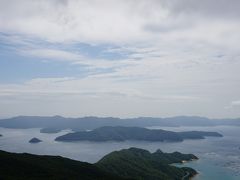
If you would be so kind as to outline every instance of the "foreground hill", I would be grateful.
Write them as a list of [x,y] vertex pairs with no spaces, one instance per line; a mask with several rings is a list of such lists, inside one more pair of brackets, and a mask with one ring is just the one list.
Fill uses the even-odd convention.
[[172,163],[179,163],[183,161],[189,161],[198,158],[191,154],[182,154],[178,152],[170,153],[164,153],[158,149],[154,154],[142,149],[132,148],[113,152],[103,157],[100,161],[95,164],[91,164],[57,156],[49,156],[35,155],[24,153],[23,154],[4,152],[6,151],[0,151],[0,160],[1,164],[0,169],[0,179],[9,180],[39,180],[44,179],[59,180],[63,179],[86,180],[139,180],[179,180],[183,178],[188,179],[197,173],[194,169],[188,168],[181,168],[170,165]]
[[166,180],[175,179],[175,180],[180,179],[185,176],[187,180],[198,173],[195,170],[190,168],[178,168],[169,164],[176,163],[180,163],[183,161],[188,161],[193,160],[198,158],[191,154],[182,154],[178,152],[170,153],[164,153],[160,150],[158,150],[154,153],[150,153],[150,152],[142,149],[134,148],[129,149],[125,149],[120,151],[116,151],[109,154],[102,158],[97,164],[98,166],[106,171],[113,173],[117,175],[120,174],[126,178],[134,178],[140,180],[144,179],[149,180],[157,180],[162,179]]
[[46,156],[34,155],[25,153],[21,154],[4,152],[5,151],[0,151],[0,163],[1,161],[0,170],[0,179],[9,180],[42,180],[49,179],[54,180],[73,179],[78,180],[76,179],[83,180],[114,180],[112,179],[120,180],[124,179],[112,174],[108,173],[96,166],[88,163],[76,161],[58,156]]
[[125,127],[119,126],[115,127],[108,126],[95,129],[91,131],[82,131],[71,133],[57,137],[55,140],[58,141],[80,141],[84,140],[93,141],[116,141],[133,140],[154,141],[182,141],[185,139],[202,139],[206,136],[212,136],[221,137],[222,135],[216,132],[205,132],[199,131],[177,132],[169,131],[158,129],[156,129],[152,130],[144,128],[136,127]]
[[42,130],[42,132],[57,132],[63,129],[73,129],[74,131],[85,130],[91,130],[99,127],[106,126],[136,126],[140,127],[159,126],[206,126],[227,125],[240,125],[240,118],[236,119],[209,119],[204,117],[190,116],[180,116],[176,117],[162,118],[144,117],[128,119],[124,119],[109,117],[91,117],[71,118],[67,118],[59,116],[46,117],[34,116],[19,116],[14,118],[4,119],[0,119],[0,127],[13,128],[47,128],[46,130]]

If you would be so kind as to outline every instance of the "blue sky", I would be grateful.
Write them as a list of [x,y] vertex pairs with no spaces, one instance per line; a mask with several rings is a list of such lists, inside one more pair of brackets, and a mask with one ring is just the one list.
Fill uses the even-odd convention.
[[[86,65],[81,65],[77,66],[65,61],[52,61],[52,57],[43,56],[45,57],[28,56],[20,51],[27,51],[30,47],[30,52],[33,45],[39,47],[37,48],[49,49],[67,52],[76,54],[80,54],[87,58],[94,59],[100,58],[109,61],[117,61],[121,59],[126,58],[128,52],[124,52],[120,53],[116,52],[109,52],[106,50],[117,48],[117,46],[111,45],[106,44],[94,45],[83,43],[72,43],[66,45],[62,43],[52,43],[41,40],[33,39],[24,40],[28,38],[20,35],[5,34],[1,34],[0,51],[0,57],[1,59],[0,64],[2,68],[0,74],[0,80],[2,83],[15,82],[21,82],[33,79],[33,78],[62,77],[68,76],[81,77],[85,76],[90,73],[99,73],[108,71],[110,72],[113,70],[110,68],[105,68],[97,69],[93,72],[89,72],[86,67]],[[23,42],[16,43],[12,43],[11,40],[12,36],[23,38]],[[29,44],[25,45],[25,40]],[[59,59],[62,57],[56,57]]]
[[181,0],[118,1],[106,0],[101,1],[94,0],[86,1],[72,0],[34,1],[0,0],[0,117],[5,117],[21,115],[46,115],[83,116],[89,115],[126,117],[149,116],[164,116],[191,115],[221,118],[226,117],[240,117],[240,112],[240,42],[240,20],[240,2],[232,0],[193,1]]

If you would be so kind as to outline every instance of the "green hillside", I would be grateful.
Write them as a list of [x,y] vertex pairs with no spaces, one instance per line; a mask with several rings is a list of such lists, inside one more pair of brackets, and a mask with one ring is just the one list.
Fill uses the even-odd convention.
[[164,153],[159,150],[154,153],[141,149],[133,148],[129,149],[125,149],[120,151],[116,151],[109,154],[102,158],[97,164],[97,166],[107,171],[127,178],[129,177],[134,178],[140,180],[173,180],[182,179],[186,174],[188,179],[193,176],[198,172],[190,168],[178,168],[169,164],[176,163],[180,163],[183,161],[189,161],[198,158],[191,154],[182,154],[178,152],[170,153]]
[[175,180],[184,178],[187,179],[196,174],[196,171],[190,168],[180,168],[169,164],[175,163],[179,163],[183,161],[188,161],[193,159],[197,159],[197,157],[191,154],[182,154],[178,152],[170,153],[164,153],[158,149],[155,153],[151,153],[145,150],[136,148],[131,148],[113,152],[104,157],[97,163],[93,164],[77,161],[57,156],[34,155],[25,153],[20,154],[18,153],[11,153],[3,151],[0,151],[0,179],[7,180],[128,180]]
[[107,173],[102,170],[96,166],[88,163],[76,161],[58,156],[50,156],[34,155],[25,153],[21,154],[4,152],[5,151],[0,151],[0,179],[3,180],[114,180],[123,180],[123,178]]

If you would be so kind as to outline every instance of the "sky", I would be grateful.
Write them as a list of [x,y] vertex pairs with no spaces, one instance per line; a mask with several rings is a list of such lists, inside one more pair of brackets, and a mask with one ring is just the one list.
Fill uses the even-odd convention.
[[186,115],[216,118],[231,118],[240,117],[240,0],[100,0],[0,0],[0,117],[9,117],[21,115],[38,115],[45,116],[60,115],[69,117],[94,116],[135,117],[143,116],[160,117]]

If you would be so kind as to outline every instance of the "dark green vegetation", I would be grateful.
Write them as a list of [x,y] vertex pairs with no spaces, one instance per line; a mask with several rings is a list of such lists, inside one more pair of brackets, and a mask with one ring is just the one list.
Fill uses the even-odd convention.
[[142,149],[132,148],[113,152],[103,157],[100,161],[95,164],[91,164],[73,160],[57,156],[50,156],[34,155],[25,153],[21,154],[13,153],[9,153],[4,151],[0,151],[0,179],[8,180],[17,179],[24,180],[35,179],[33,180],[44,179],[54,179],[59,180],[64,179],[87,180],[122,180],[126,179],[139,180],[179,180],[186,176],[186,180],[198,173],[193,169],[185,167],[181,168],[169,165],[173,163],[180,163],[183,161],[189,161],[198,158],[191,154],[182,154],[178,152],[170,153],[164,153],[158,149],[154,154]]
[[69,179],[80,180],[122,180],[123,178],[113,175],[102,170],[96,166],[88,163],[76,161],[58,156],[47,156],[33,155],[25,153],[21,154],[4,152],[5,151],[0,151],[0,179],[9,180],[43,180],[47,179],[56,180],[65,180]]
[[42,133],[57,133],[61,131],[61,129],[57,128],[43,128],[39,131]]
[[169,164],[176,163],[180,163],[183,161],[188,161],[198,159],[197,157],[191,154],[182,154],[178,152],[170,153],[164,153],[160,150],[155,151],[157,152],[151,153],[148,151],[142,149],[134,148],[126,149],[120,151],[116,151],[109,154],[102,158],[97,164],[98,166],[106,171],[116,174],[120,174],[124,177],[129,178],[133,178],[141,180],[142,179],[153,180],[166,179],[180,179],[186,175],[188,178],[193,176],[198,173],[193,169],[185,167],[186,168],[178,168]]
[[227,125],[240,125],[240,118],[236,119],[210,119],[202,117],[190,116],[183,116],[164,118],[140,117],[141,118],[124,119],[109,117],[102,117],[104,118],[96,117],[69,118],[65,118],[60,116],[45,117],[33,116],[19,116],[14,118],[4,119],[0,120],[0,127],[11,128],[53,128],[61,130],[64,129],[71,129],[75,131],[84,130],[89,130],[104,126],[136,126],[140,127],[159,126],[170,126],[174,127],[181,126],[206,126]]
[[71,133],[57,137],[55,140],[58,141],[80,141],[84,140],[93,141],[116,141],[133,140],[154,141],[182,141],[185,139],[202,139],[206,136],[214,136],[221,137],[222,135],[216,132],[206,132],[198,131],[180,132],[176,132],[161,130],[160,129],[152,130],[144,128],[136,127],[123,127],[119,126],[115,127],[106,126],[106,127],[97,128],[97,129],[90,131],[82,131]]
[[34,139],[33,137],[30,141],[29,139],[29,143],[39,143],[43,141],[39,139],[34,137]]

